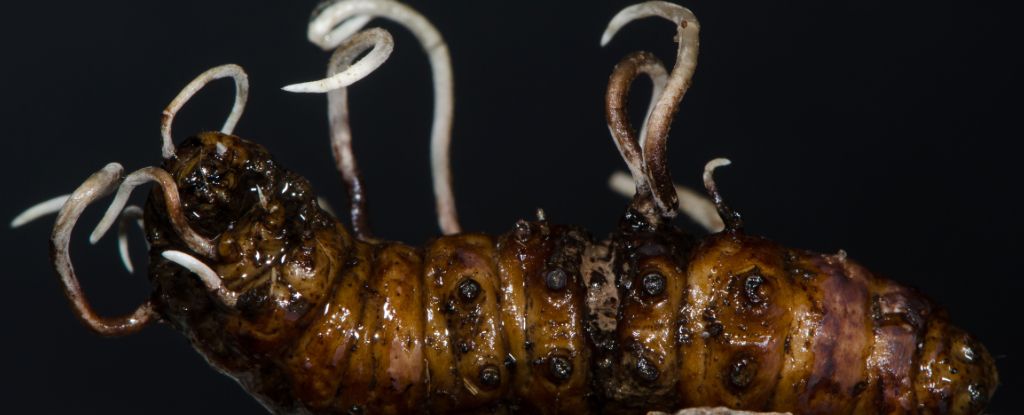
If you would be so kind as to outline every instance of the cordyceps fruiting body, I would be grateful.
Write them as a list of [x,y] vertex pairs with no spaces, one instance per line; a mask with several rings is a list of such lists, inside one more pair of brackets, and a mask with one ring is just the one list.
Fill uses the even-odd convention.
[[[54,266],[76,315],[90,329],[108,337],[131,333],[159,320],[179,329],[215,368],[232,377],[274,413],[398,414],[516,413],[537,414],[641,413],[722,406],[738,410],[823,414],[877,413],[976,414],[983,410],[999,382],[991,356],[974,338],[950,324],[946,311],[921,293],[870,271],[844,254],[827,255],[786,248],[767,239],[744,234],[742,217],[726,204],[711,175],[728,160],[711,160],[703,176],[711,201],[673,184],[664,158],[668,130],[696,66],[699,24],[687,8],[654,1],[628,7],[612,20],[602,44],[629,21],[646,16],[663,16],[677,25],[679,53],[670,73],[654,55],[642,52],[627,55],[613,71],[605,101],[609,128],[630,170],[633,198],[611,236],[599,240],[580,227],[550,223],[540,210],[535,221],[520,220],[503,236],[462,232],[455,214],[447,156],[451,111],[451,76],[447,49],[436,30],[416,12],[390,0],[348,0],[325,3],[314,12],[309,35],[317,45],[336,50],[325,80],[286,87],[293,92],[328,92],[333,150],[350,199],[351,232],[323,207],[305,178],[280,166],[266,148],[230,134],[244,109],[249,80],[239,67],[229,64],[203,73],[163,113],[163,168],[146,168],[126,176],[119,164],[109,164],[62,202],[50,247]],[[376,239],[370,229],[360,175],[352,153],[345,89],[384,62],[394,46],[390,34],[380,29],[359,30],[373,16],[388,17],[411,28],[430,56],[437,90],[432,155],[439,219],[444,234],[418,248]],[[111,318],[95,314],[82,293],[67,253],[71,229],[86,206],[116,188],[119,193],[92,238],[99,239],[117,218],[142,220],[149,245],[149,276],[155,292],[133,314]],[[202,133],[173,146],[169,131],[176,111],[208,81],[233,76],[239,96],[223,131]],[[651,77],[656,91],[639,135],[629,123],[625,99],[632,83],[641,73]],[[713,232],[699,239],[668,223],[681,210]],[[156,181],[144,208],[123,208],[134,186]]]

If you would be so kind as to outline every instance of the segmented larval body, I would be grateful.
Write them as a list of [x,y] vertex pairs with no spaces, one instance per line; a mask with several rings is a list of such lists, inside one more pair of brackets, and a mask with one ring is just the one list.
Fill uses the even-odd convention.
[[183,142],[164,166],[175,178],[188,224],[217,245],[216,258],[202,257],[238,300],[233,308],[217,300],[200,278],[160,255],[169,249],[191,252],[168,223],[162,191],[152,192],[145,208],[154,307],[163,319],[185,333],[210,363],[237,381],[275,413],[639,413],[695,406],[726,406],[739,409],[801,413],[979,413],[995,389],[998,375],[985,348],[950,322],[944,310],[921,293],[872,272],[842,255],[825,255],[785,248],[765,239],[729,230],[697,239],[675,227],[652,227],[628,211],[610,239],[596,240],[580,227],[521,221],[506,235],[462,234],[435,238],[419,249],[397,243],[357,240],[334,218],[320,209],[308,181],[281,167],[262,146],[232,136],[206,132]]

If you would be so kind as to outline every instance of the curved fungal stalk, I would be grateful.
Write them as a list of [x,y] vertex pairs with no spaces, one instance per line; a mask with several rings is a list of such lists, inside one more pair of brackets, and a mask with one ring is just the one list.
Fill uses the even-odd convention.
[[59,213],[51,236],[50,249],[52,264],[60,279],[64,293],[78,319],[91,331],[102,336],[111,337],[126,335],[137,331],[156,320],[156,315],[149,300],[138,306],[134,312],[116,317],[104,317],[95,312],[85,297],[71,263],[69,253],[69,245],[72,229],[85,208],[94,201],[111,193],[124,176],[123,166],[112,162],[87,179],[69,198]]
[[743,220],[739,213],[735,212],[724,200],[713,178],[713,172],[716,168],[731,164],[730,160],[723,158],[717,158],[707,162],[703,175],[703,180],[706,188],[725,226],[725,230],[732,232],[743,230]]
[[226,64],[208,70],[200,75],[187,85],[174,99],[163,112],[161,130],[163,142],[162,155],[165,160],[174,156],[174,145],[171,136],[171,125],[176,114],[188,100],[207,84],[213,80],[230,76],[234,78],[236,86],[236,99],[230,114],[221,130],[222,133],[230,135],[235,127],[243,112],[247,99],[249,86],[247,76],[240,66],[233,64]]
[[[606,115],[609,129],[620,152],[627,164],[635,181],[636,195],[632,205],[651,221],[661,216],[652,202],[652,191],[642,148],[642,140],[638,141],[627,112],[627,97],[633,81],[642,73],[650,76],[654,85],[654,91],[648,112],[653,109],[667,78],[664,66],[658,58],[647,52],[634,52],[623,58],[616,66],[610,79],[606,95]],[[641,135],[646,134],[646,123]]]
[[[141,207],[133,205],[125,208],[121,213],[118,230],[118,243],[120,256],[125,267],[130,274],[134,274],[134,270],[129,253],[128,238],[127,234],[129,223],[135,221],[141,230],[145,233],[145,227],[143,217],[143,211]],[[147,252],[149,248],[149,243],[146,239]]]
[[37,204],[29,208],[14,218],[9,225],[12,228],[16,228],[28,223],[43,216],[59,212],[63,206],[72,195],[62,195]]
[[461,229],[458,219],[452,187],[449,152],[452,126],[454,99],[451,60],[447,45],[438,31],[426,18],[408,6],[391,0],[343,0],[326,2],[319,6],[310,21],[307,34],[310,41],[325,50],[331,50],[357,31],[373,17],[383,17],[403,25],[417,38],[428,56],[432,71],[435,97],[433,122],[430,142],[432,174],[439,225],[445,235],[460,233]]
[[118,217],[135,187],[150,182],[157,182],[163,190],[168,216],[175,230],[192,250],[208,258],[217,258],[216,245],[194,231],[189,225],[182,211],[178,189],[173,177],[169,173],[162,169],[154,167],[145,167],[127,176],[122,182],[114,199],[103,218],[94,230],[90,237],[90,242],[94,244],[102,237]]
[[[331,146],[337,168],[341,174],[349,197],[349,211],[353,230],[360,239],[365,240],[373,236],[369,223],[367,200],[363,187],[362,178],[352,148],[352,139],[347,101],[347,86],[361,79],[380,66],[390,55],[394,47],[393,38],[385,29],[375,28],[357,33],[337,48],[330,61],[327,73],[328,78],[320,81],[288,86],[283,89],[293,92],[328,92],[328,113],[331,130]],[[357,63],[351,64],[359,55],[371,47],[372,51]],[[321,89],[317,82],[330,83],[325,89]],[[310,85],[310,88],[300,89],[303,85]],[[316,90],[309,89],[316,86]]]
[[644,147],[648,133],[649,119],[657,104],[658,100],[668,83],[668,75],[661,61],[655,57],[656,63],[655,67],[645,73],[651,78],[652,84],[652,93],[650,102],[648,108],[642,121],[639,137],[639,144],[640,148]]
[[[707,231],[711,233],[721,232],[725,226],[715,206],[711,200],[692,189],[675,183],[674,187],[679,201],[680,211]],[[627,198],[632,199],[636,193],[634,180],[629,173],[622,171],[616,171],[609,177],[609,187],[615,192]]]
[[[332,57],[328,72],[328,78],[320,80],[285,86],[281,89],[289,92],[306,93],[325,93],[349,86],[365,77],[377,69],[387,60],[394,48],[393,37],[385,30],[377,28],[360,32],[338,48]],[[370,47],[374,48],[364,58],[353,64],[352,63],[358,55]],[[341,67],[345,70],[338,71]]]
[[645,17],[658,16],[665,18],[677,24],[677,41],[679,45],[676,61],[667,83],[647,121],[648,134],[643,143],[643,152],[648,178],[652,181],[653,199],[662,214],[673,216],[677,210],[678,200],[667,166],[665,151],[668,133],[672,122],[678,109],[678,105],[691,82],[697,59],[699,23],[693,14],[688,9],[666,2],[655,1],[637,4],[623,9],[612,19],[602,37],[602,45],[607,44],[622,27],[631,21]]
[[172,250],[162,251],[162,256],[166,259],[179,265],[198,275],[203,282],[207,287],[217,298],[220,302],[229,307],[234,307],[237,302],[237,295],[224,286],[219,276],[208,266],[199,260],[183,252]]

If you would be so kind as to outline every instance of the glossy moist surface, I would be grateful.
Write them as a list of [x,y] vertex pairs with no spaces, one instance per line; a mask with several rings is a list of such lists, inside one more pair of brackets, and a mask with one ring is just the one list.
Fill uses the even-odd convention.
[[435,238],[422,247],[354,239],[338,220],[320,209],[308,181],[281,167],[262,146],[231,136],[206,132],[184,142],[164,167],[175,177],[190,225],[218,246],[216,259],[193,254],[215,270],[239,300],[234,308],[218,303],[196,276],[159,255],[169,249],[191,252],[167,222],[162,194],[153,191],[145,208],[147,235],[152,247],[149,267],[156,306],[164,321],[182,331],[214,367],[232,377],[274,412],[385,414],[414,413],[645,413],[649,410],[671,411],[690,406],[726,406],[745,410],[827,414],[896,413],[977,414],[982,410],[999,382],[991,357],[974,338],[952,325],[944,310],[921,293],[872,272],[848,258],[785,248],[766,239],[729,231],[697,239],[676,228],[653,228],[626,215],[611,238],[596,241],[583,229],[540,221],[518,223],[505,235],[462,234]]

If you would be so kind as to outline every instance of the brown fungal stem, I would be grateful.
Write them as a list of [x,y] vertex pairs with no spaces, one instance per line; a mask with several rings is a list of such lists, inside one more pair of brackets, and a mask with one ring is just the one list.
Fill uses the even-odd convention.
[[[688,9],[667,2],[645,2],[625,8],[611,20],[602,38],[602,45],[607,44],[619,29],[631,21],[645,17],[656,16],[668,19],[676,24],[678,33],[676,39],[679,45],[676,61],[663,91],[657,95],[657,101],[646,120],[643,130],[648,132],[642,135],[638,146],[642,148],[642,156],[645,178],[650,189],[650,196],[641,186],[638,178],[637,198],[647,199],[640,203],[640,211],[653,223],[660,223],[675,216],[678,210],[678,197],[667,167],[666,150],[668,133],[672,122],[678,110],[678,105],[690,84],[697,58],[699,24],[695,17]],[[657,209],[644,206],[653,202]],[[609,109],[609,125],[613,124],[611,117]]]
[[94,311],[84,294],[70,260],[69,246],[72,229],[85,208],[94,201],[111,193],[124,177],[123,167],[116,163],[111,163],[98,172],[89,177],[70,197],[59,213],[51,236],[50,247],[50,256],[53,267],[60,279],[63,291],[76,316],[90,331],[105,337],[116,337],[133,333],[143,328],[156,320],[156,315],[149,300],[141,304],[131,313],[115,317],[101,316]]
[[652,108],[657,99],[659,84],[663,86],[667,77],[665,69],[660,60],[649,52],[634,52],[623,58],[616,66],[610,78],[606,96],[606,113],[609,129],[616,145],[626,162],[635,181],[636,193],[633,199],[633,206],[649,218],[660,216],[652,201],[651,188],[642,150],[642,145],[637,139],[636,134],[629,120],[627,109],[627,97],[633,81],[641,74],[648,74],[655,85],[655,90],[652,96]]
[[[352,149],[352,139],[347,100],[347,88],[342,87],[328,92],[328,114],[330,123],[331,145],[337,168],[341,174],[349,197],[349,211],[353,231],[360,239],[365,240],[372,237],[372,231],[369,222],[368,206],[360,171]],[[388,55],[393,47],[393,40],[390,34],[382,29],[377,28],[359,32],[337,48],[331,58],[327,74],[329,78],[345,71],[361,53],[370,48],[386,48]]]
[[703,175],[703,179],[706,188],[714,203],[723,222],[724,222],[726,231],[743,231],[743,220],[739,213],[735,212],[725,201],[720,192],[713,178],[713,171],[718,167],[731,164],[730,160],[723,158],[719,158],[711,160],[707,163]]

